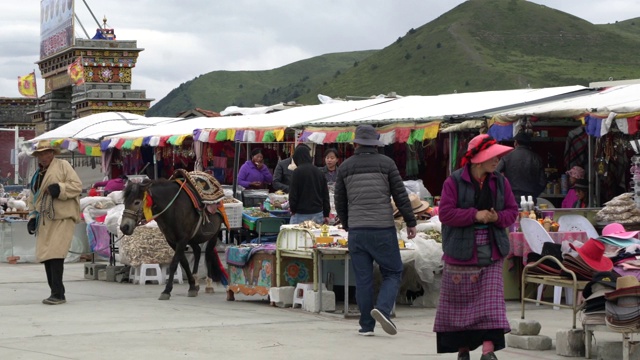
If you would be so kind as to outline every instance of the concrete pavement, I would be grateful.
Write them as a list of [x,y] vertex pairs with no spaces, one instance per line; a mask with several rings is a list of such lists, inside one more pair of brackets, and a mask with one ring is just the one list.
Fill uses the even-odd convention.
[[[45,305],[40,302],[49,295],[44,269],[41,264],[15,264],[0,263],[0,359],[52,360],[57,359],[261,359],[456,359],[455,354],[436,354],[435,335],[432,331],[435,310],[398,305],[394,321],[399,331],[397,336],[388,336],[378,326],[374,337],[357,336],[358,319],[345,319],[338,315],[309,313],[298,309],[270,307],[266,299],[236,295],[237,302],[227,302],[221,287],[216,287],[216,294],[205,294],[203,285],[197,298],[186,298],[187,284],[175,284],[171,301],[156,300],[164,286],[126,284],[84,279],[84,263],[65,264],[66,304],[55,306]],[[528,304],[527,318],[538,320],[542,325],[541,334],[555,339],[556,329],[571,327],[571,310],[553,310],[549,307]],[[508,348],[497,353],[500,359],[567,359],[555,354],[555,349],[539,352]],[[519,302],[508,302],[509,318],[520,318]],[[474,351],[471,359],[480,359],[480,351]]]

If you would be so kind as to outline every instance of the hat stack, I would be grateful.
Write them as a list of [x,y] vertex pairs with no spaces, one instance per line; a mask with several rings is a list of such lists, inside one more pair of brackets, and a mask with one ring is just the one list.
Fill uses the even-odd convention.
[[[532,263],[541,259],[542,257],[550,255],[553,256],[561,262],[563,261],[562,254],[561,244],[557,244],[552,242],[544,242],[542,249],[541,254],[533,252],[528,253],[527,258],[527,263]],[[561,269],[559,264],[551,260],[545,260],[536,266],[531,268],[529,272],[533,274],[546,275],[561,275]]]
[[564,255],[563,264],[567,269],[571,270],[575,273],[578,280],[584,280],[588,281],[592,280],[594,276],[597,272],[610,271],[613,269],[613,264],[611,260],[604,255],[605,248],[603,243],[595,239],[589,239],[585,244],[580,247],[576,247],[573,243],[569,246],[576,252],[571,252]]
[[619,277],[616,282],[616,289],[605,294],[606,303],[605,304],[605,321],[608,327],[613,330],[623,332],[631,330],[634,331],[640,329],[640,283],[634,275]]
[[602,232],[602,236],[597,239],[609,247],[608,252],[612,253],[611,258],[615,265],[614,269],[620,274],[624,274],[628,271],[638,271],[640,268],[640,261],[637,256],[640,255],[640,241],[637,237],[640,231],[626,231],[623,225],[616,223],[606,225]]
[[639,243],[637,236],[640,231],[626,231],[623,225],[619,223],[611,223],[603,228],[602,235],[599,239],[601,242],[619,247],[626,247],[635,244]]
[[605,324],[605,306],[606,300],[605,295],[610,292],[616,290],[616,280],[620,277],[617,273],[610,271],[606,272],[599,272],[594,275],[592,280],[586,285],[582,293],[585,300],[582,307],[584,313],[583,320],[583,324]]
[[[428,201],[420,200],[419,196],[413,193],[409,193],[409,198],[414,215],[415,214],[419,214],[426,211],[430,205]],[[391,199],[392,208],[393,210],[393,214],[394,218],[401,217],[400,212],[395,203],[393,199]]]

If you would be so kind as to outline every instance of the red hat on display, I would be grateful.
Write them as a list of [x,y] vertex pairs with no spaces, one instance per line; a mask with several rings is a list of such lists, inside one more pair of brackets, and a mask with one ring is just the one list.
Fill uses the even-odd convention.
[[583,246],[579,247],[575,247],[571,242],[570,247],[576,251],[577,251],[583,261],[593,269],[597,271],[611,271],[613,267],[612,261],[608,258],[604,256],[604,252],[605,248],[603,243],[594,239],[589,239]]
[[640,231],[626,231],[623,225],[618,223],[611,223],[603,228],[602,232],[602,236],[614,237],[618,238],[627,239],[632,238],[637,236]]

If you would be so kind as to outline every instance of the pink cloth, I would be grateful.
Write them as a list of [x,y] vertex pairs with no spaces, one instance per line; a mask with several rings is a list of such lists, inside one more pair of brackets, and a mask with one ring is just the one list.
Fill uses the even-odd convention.
[[[509,234],[510,248],[509,258],[516,256],[523,258],[523,263],[526,263],[526,259],[528,254],[531,250],[522,232],[513,232]],[[549,232],[549,234],[555,243],[560,244],[564,241],[572,242],[577,241],[584,243],[589,239],[586,232],[566,231],[561,232]]]
[[563,208],[573,208],[573,206],[578,199],[575,189],[571,188],[563,200],[561,206]]

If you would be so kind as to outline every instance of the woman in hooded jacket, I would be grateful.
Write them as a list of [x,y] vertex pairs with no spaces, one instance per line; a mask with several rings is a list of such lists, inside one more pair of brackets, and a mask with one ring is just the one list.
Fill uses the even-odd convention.
[[318,224],[327,223],[330,211],[329,193],[326,179],[322,171],[313,165],[309,147],[305,145],[301,145],[296,148],[292,158],[297,167],[293,172],[289,192],[289,208],[292,214],[289,224],[297,224],[307,220],[312,220]]

